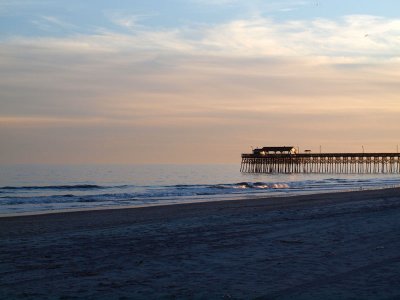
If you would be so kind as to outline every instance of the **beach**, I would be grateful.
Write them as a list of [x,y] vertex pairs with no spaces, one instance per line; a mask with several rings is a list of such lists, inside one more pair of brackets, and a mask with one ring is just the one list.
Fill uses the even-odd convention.
[[240,299],[399,299],[400,292],[400,188],[271,198],[212,202],[133,208],[72,212],[0,218],[0,299]]

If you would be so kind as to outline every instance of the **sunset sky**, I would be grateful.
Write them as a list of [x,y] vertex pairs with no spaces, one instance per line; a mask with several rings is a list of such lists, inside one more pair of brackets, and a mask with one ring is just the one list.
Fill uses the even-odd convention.
[[319,151],[319,145],[326,152],[345,151],[375,151],[395,152],[400,140],[400,1],[368,0],[329,1],[149,0],[144,1],[0,0],[0,163],[50,163],[54,164],[111,163],[240,163],[240,153],[251,151],[251,146],[288,145]]

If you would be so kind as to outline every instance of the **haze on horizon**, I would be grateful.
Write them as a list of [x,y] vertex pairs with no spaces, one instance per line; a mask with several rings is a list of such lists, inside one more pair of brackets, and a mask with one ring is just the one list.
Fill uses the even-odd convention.
[[399,123],[400,107],[400,3],[396,1],[306,1],[175,0],[119,1],[111,4],[107,1],[2,0],[0,6],[0,164],[25,163],[240,163],[240,153],[250,151],[250,146],[291,145],[318,151],[321,144],[324,151],[360,151],[363,145],[367,151],[396,151],[396,145],[400,143]]

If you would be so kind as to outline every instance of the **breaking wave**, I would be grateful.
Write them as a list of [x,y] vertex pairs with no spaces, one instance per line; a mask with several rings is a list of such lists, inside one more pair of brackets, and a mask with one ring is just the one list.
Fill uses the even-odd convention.
[[249,182],[239,182],[241,183],[221,185],[223,184],[209,186],[212,188],[225,189],[277,189],[286,189],[290,188],[289,184],[283,183],[271,183],[257,182],[253,183]]

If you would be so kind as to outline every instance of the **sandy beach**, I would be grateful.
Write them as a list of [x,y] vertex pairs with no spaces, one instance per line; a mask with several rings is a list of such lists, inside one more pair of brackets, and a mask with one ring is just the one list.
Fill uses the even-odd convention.
[[0,218],[0,299],[7,299],[262,299],[399,299],[400,293],[400,189],[337,193],[279,198],[213,202],[129,209],[90,211]]

